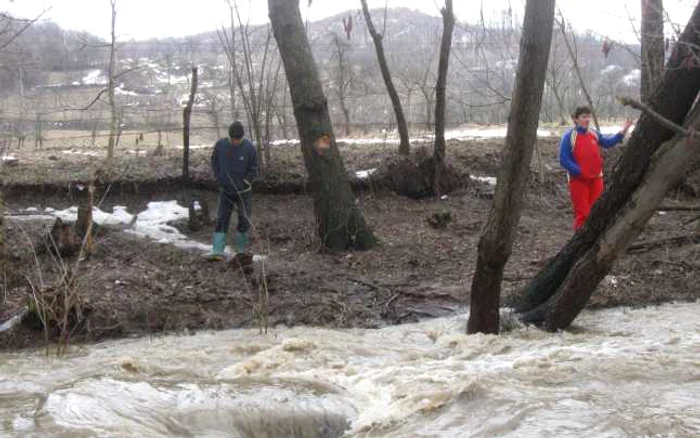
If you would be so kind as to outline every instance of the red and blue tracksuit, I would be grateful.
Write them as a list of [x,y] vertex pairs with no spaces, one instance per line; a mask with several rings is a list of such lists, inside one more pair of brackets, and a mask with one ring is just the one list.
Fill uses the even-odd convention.
[[603,159],[600,151],[600,147],[607,149],[615,146],[624,140],[624,136],[621,132],[611,136],[604,136],[596,131],[577,126],[565,133],[560,142],[560,164],[567,171],[569,178],[569,187],[575,216],[574,223],[574,230],[581,228],[589,214],[592,206],[597,200],[604,189],[603,174]]

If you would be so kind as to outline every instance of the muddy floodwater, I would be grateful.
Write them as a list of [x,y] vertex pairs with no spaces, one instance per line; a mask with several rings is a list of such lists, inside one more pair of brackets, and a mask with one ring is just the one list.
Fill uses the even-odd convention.
[[266,336],[254,330],[236,330],[107,342],[73,349],[66,358],[45,357],[45,350],[2,354],[0,358],[0,430],[4,436],[202,436],[273,437],[396,436],[445,437],[540,436],[565,437],[700,436],[700,302],[631,310],[620,308],[584,313],[568,333],[550,334],[531,328],[519,328],[501,336],[464,335],[465,315],[379,329],[333,330],[312,328],[272,329]]

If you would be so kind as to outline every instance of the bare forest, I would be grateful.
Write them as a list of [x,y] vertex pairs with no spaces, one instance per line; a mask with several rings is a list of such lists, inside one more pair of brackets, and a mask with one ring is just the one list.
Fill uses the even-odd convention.
[[[550,331],[566,330],[584,309],[698,300],[696,280],[700,267],[700,166],[697,159],[700,4],[683,24],[670,22],[661,0],[641,1],[641,27],[628,23],[639,38],[631,43],[576,29],[552,0],[527,1],[521,14],[505,8],[496,19],[465,22],[455,12],[452,0],[440,1],[435,16],[404,8],[371,9],[361,0],[349,12],[307,23],[297,1],[268,0],[269,23],[252,25],[234,0],[227,0],[226,25],[203,34],[139,41],[120,38],[119,0],[111,0],[110,39],[68,30],[42,18],[0,14],[0,176],[2,183],[0,265],[5,281],[0,303],[0,349],[57,344],[61,353],[73,342],[184,330],[305,325],[372,328],[471,311],[464,332],[498,334],[522,323]],[[572,111],[583,104],[592,119],[581,135],[615,135],[614,148],[601,153],[600,194],[588,204],[584,225],[572,229],[572,170],[562,167],[560,140],[565,131],[576,147]],[[237,199],[225,198],[230,182],[220,177],[216,141],[249,147],[245,190],[234,189]],[[239,215],[220,219],[227,202],[234,203]]]

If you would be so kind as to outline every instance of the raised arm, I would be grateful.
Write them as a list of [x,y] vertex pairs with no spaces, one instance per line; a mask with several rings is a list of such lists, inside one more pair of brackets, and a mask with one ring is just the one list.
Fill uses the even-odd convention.
[[622,142],[624,138],[625,134],[622,132],[612,135],[603,135],[598,131],[598,141],[600,146],[606,149],[612,148]]

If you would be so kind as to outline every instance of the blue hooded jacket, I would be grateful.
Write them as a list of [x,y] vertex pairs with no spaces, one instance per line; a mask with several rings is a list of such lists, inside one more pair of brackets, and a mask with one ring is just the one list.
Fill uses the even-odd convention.
[[211,158],[211,166],[215,177],[219,186],[229,193],[241,192],[249,189],[251,184],[257,176],[258,172],[257,154],[254,144],[248,139],[244,137],[238,146],[233,146],[229,138],[222,138],[216,142]]

